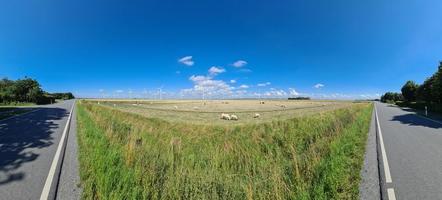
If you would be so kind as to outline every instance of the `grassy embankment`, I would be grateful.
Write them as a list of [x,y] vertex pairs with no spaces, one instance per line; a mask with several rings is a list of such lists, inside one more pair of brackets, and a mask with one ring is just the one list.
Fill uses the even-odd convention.
[[365,145],[372,109],[370,104],[357,104],[351,107],[305,117],[259,124],[229,126],[189,125],[185,123],[170,123],[160,119],[150,118],[80,101],[78,105],[78,132],[80,149],[79,158],[84,199],[357,199],[360,174],[365,149]]

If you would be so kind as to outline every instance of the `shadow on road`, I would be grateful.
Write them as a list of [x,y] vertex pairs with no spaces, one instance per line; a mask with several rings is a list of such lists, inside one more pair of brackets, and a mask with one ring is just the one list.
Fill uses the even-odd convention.
[[35,160],[39,155],[28,149],[33,149],[37,148],[39,149],[47,147],[53,144],[52,132],[58,128],[58,124],[53,123],[52,120],[58,120],[68,115],[68,111],[61,108],[39,108],[41,110],[24,116],[15,118],[0,122],[0,186],[15,181],[22,180],[26,175],[22,172],[14,172],[23,164]]
[[398,121],[402,123],[403,124],[407,124],[411,126],[420,126],[432,128],[437,129],[442,128],[442,125],[424,118],[420,117],[415,114],[410,113],[408,114],[407,114],[395,116],[390,120],[393,121]]

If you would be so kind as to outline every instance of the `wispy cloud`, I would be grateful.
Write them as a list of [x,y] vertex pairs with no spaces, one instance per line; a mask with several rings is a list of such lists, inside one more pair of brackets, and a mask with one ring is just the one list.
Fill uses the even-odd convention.
[[238,60],[236,61],[231,65],[237,68],[239,68],[243,67],[248,64],[248,62],[243,60]]
[[252,72],[252,70],[247,68],[243,68],[237,71],[240,71],[238,72],[248,73]]
[[293,96],[297,96],[300,94],[293,88],[289,88],[289,94]]
[[287,96],[287,92],[281,89],[280,90],[273,88],[271,88],[270,91],[265,92],[264,95],[268,97],[280,97]]
[[186,56],[181,58],[178,60],[178,62],[187,66],[192,66],[194,65],[194,61],[191,59],[194,57],[190,56]]
[[238,82],[237,81],[233,79],[229,81],[231,82],[230,83],[234,84],[234,83]]
[[226,70],[220,67],[214,66],[212,66],[208,71],[211,76],[215,76],[221,73],[224,73]]
[[263,87],[271,85],[271,83],[270,82],[267,82],[263,83],[258,83],[257,86],[259,87]]
[[315,84],[313,87],[317,89],[319,89],[325,86],[324,84],[318,83],[319,84]]
[[241,89],[248,89],[249,87],[250,86],[244,84],[238,87]]

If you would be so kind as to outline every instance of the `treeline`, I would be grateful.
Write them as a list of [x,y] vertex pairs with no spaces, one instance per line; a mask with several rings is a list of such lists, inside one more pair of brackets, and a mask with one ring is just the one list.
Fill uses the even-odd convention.
[[427,107],[430,111],[442,112],[442,61],[441,61],[438,68],[438,71],[428,78],[420,85],[411,80],[406,82],[401,89],[401,93],[388,92],[381,97],[381,101],[384,102],[396,103],[402,105],[420,109]]
[[24,79],[12,80],[6,78],[0,79],[0,104],[6,105],[13,104],[26,103],[45,104],[54,103],[56,99],[73,99],[74,97],[72,93],[55,93],[51,94],[46,92],[41,89],[41,85],[34,79],[29,78],[25,77]]
[[310,97],[289,97],[288,100],[310,100]]

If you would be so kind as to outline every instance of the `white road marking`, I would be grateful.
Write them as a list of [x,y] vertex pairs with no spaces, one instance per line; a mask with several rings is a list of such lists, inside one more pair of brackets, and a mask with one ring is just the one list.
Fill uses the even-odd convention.
[[393,188],[388,188],[387,191],[388,199],[391,200],[396,200],[395,193]]
[[50,189],[52,185],[53,181],[53,178],[55,174],[55,171],[59,161],[62,148],[64,145],[65,138],[67,133],[68,129],[70,123],[73,110],[75,105],[75,101],[74,101],[68,118],[62,135],[53,160],[50,169],[41,195],[40,200],[47,200],[49,196]]
[[382,157],[384,168],[383,166],[386,179],[386,183],[391,183],[392,181],[389,166],[387,157],[383,140],[383,138],[382,134],[378,117],[377,109],[376,108],[376,103],[375,106],[375,113],[377,125],[377,129],[379,134],[379,138],[381,150]]

